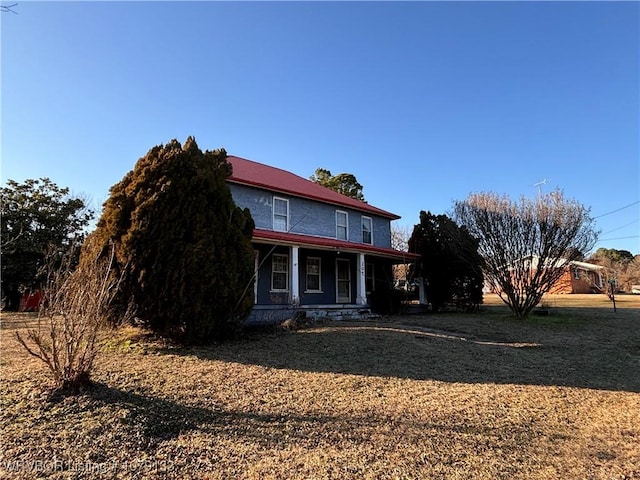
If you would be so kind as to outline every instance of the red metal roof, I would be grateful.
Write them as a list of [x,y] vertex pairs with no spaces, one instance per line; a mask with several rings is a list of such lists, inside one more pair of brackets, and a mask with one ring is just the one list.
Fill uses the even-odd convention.
[[258,187],[273,191],[311,199],[334,205],[350,208],[359,211],[377,215],[393,220],[401,218],[397,215],[375,207],[366,203],[341,194],[287,171],[249,160],[234,156],[227,156],[227,159],[234,169],[228,181],[235,183]]
[[419,258],[418,254],[399,251],[389,248],[378,247],[371,245],[348,242],[330,238],[320,237],[259,229],[254,229],[252,241],[279,244],[291,244],[331,250],[338,250],[348,252],[359,252],[391,258],[406,263],[412,262]]

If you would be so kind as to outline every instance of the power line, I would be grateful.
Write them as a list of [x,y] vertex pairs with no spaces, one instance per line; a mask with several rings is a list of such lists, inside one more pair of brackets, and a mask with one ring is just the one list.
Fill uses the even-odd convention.
[[19,13],[11,9],[19,4],[15,3],[14,4],[5,6],[0,6],[0,11],[5,12],[10,12],[16,14],[18,14]]
[[640,238],[640,235],[635,235],[637,236],[620,237],[604,239],[599,239],[598,242],[607,241],[617,240],[628,239]]
[[621,226],[608,231],[603,233],[603,235],[605,235],[621,229],[637,222],[640,221],[640,219],[636,219],[632,221]]
[[630,207],[639,203],[640,203],[640,200],[639,200],[630,204],[612,211],[606,213],[592,218],[594,219],[601,218],[601,217],[609,215],[617,212]]

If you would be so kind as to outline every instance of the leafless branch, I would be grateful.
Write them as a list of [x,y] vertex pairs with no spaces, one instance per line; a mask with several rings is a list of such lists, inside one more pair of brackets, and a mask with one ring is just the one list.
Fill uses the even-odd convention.
[[99,336],[106,324],[105,319],[106,311],[118,287],[119,281],[112,278],[111,271],[115,253],[113,248],[110,257],[106,260],[98,257],[82,262],[76,269],[72,271],[72,254],[64,255],[61,264],[57,264],[55,257],[49,256],[46,271],[46,279],[36,327],[28,329],[25,334],[16,333],[16,338],[29,354],[42,361],[50,371],[57,387],[75,389],[86,385],[89,381],[96,357],[99,351]]
[[15,11],[14,12],[13,7],[15,7],[19,4],[15,3],[10,5],[4,6],[0,6],[0,11],[3,12],[9,12],[14,14],[18,14],[19,13]]
[[478,250],[485,262],[485,276],[493,285],[498,287],[498,293],[518,317],[525,317],[539,303],[542,297],[562,276],[567,265],[592,248],[597,238],[587,209],[574,201],[564,199],[560,190],[540,196],[535,200],[522,199],[518,203],[491,193],[472,194],[465,202],[457,202],[455,206],[455,219],[480,241]]

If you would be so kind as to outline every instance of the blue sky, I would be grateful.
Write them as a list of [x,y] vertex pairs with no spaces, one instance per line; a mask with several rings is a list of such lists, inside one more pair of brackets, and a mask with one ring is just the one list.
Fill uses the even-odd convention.
[[415,225],[420,209],[444,214],[471,192],[491,191],[517,198],[557,188],[591,208],[602,234],[598,246],[640,252],[640,2],[190,2],[22,2],[13,8],[18,14],[1,12],[1,180],[47,177],[91,199],[99,209],[109,191],[152,146],[193,135],[202,149],[225,148],[228,153],[276,166],[308,178],[319,167],[356,174],[370,203],[403,216],[398,225]]

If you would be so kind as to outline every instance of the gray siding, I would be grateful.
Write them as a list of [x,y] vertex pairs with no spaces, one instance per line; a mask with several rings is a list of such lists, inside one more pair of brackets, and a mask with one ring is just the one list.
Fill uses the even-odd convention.
[[290,294],[291,286],[289,286],[288,292],[271,292],[272,270],[272,254],[279,254],[290,255],[290,249],[287,247],[272,247],[265,245],[254,245],[254,247],[259,253],[259,257],[260,267],[257,279],[258,283],[257,294],[257,304],[268,305],[285,305],[291,302]]
[[[335,271],[336,253],[328,251],[317,251],[309,249],[300,249],[300,261],[299,265],[300,271],[300,302],[302,305],[325,304],[331,304],[336,302],[336,275]],[[321,259],[321,292],[310,292],[307,290],[306,265],[308,257],[315,257]]]
[[272,193],[267,191],[236,184],[228,183],[230,188],[234,202],[241,208],[249,208],[254,221],[257,228],[264,229],[272,229]]
[[[311,315],[318,311],[322,316],[322,311],[333,306],[340,306],[336,302],[336,261],[341,258],[350,260],[351,282],[351,298],[349,304],[354,305],[356,300],[357,271],[357,256],[353,254],[338,253],[333,251],[315,250],[301,247],[298,266],[299,276],[300,304],[291,304],[290,290],[285,292],[271,292],[272,257],[273,253],[290,255],[290,247],[274,247],[262,244],[254,244],[254,248],[259,252],[259,261],[261,265],[258,273],[257,294],[257,303],[247,323],[260,324],[277,323],[292,316],[294,312],[303,309]],[[367,257],[366,262],[374,265],[374,291],[379,290],[386,291],[391,288],[392,276],[392,263],[387,259],[376,257]],[[309,292],[306,288],[306,262],[308,257],[314,257],[321,258],[321,291],[315,292]],[[371,295],[368,291],[368,301],[375,301]],[[363,305],[356,308],[362,309]]]
[[230,183],[229,185],[235,203],[242,208],[249,208],[257,228],[271,230],[273,226],[273,220],[272,205],[274,196],[289,200],[289,228],[291,233],[296,233],[331,238],[336,238],[336,210],[344,211],[348,213],[349,242],[362,243],[361,216],[367,216],[372,218],[373,230],[373,246],[391,248],[390,220],[386,218],[359,212],[351,209],[334,206],[315,201],[282,194],[278,194],[258,188]]
[[372,217],[373,221],[373,245],[381,247],[391,248],[391,233],[390,220],[380,217]]

